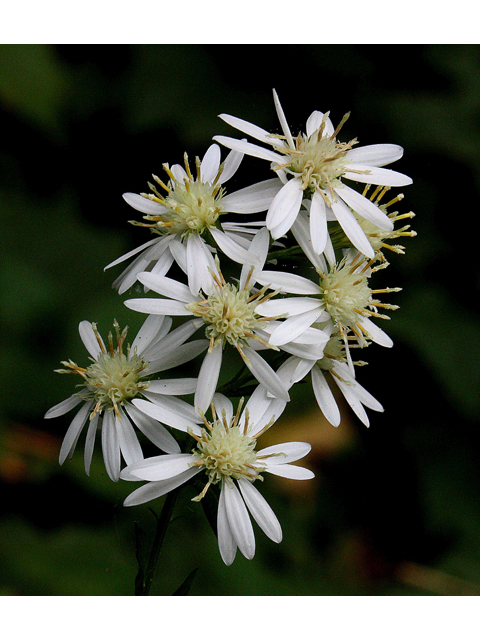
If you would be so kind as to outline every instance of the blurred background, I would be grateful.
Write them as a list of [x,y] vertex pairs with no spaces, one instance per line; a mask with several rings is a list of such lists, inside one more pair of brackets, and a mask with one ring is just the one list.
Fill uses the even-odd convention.
[[[391,268],[381,273],[386,285],[404,288],[392,301],[401,306],[385,328],[396,343],[391,351],[372,345],[366,357],[370,364],[358,371],[359,381],[384,404],[385,414],[370,412],[371,426],[367,430],[346,407],[338,430],[325,422],[316,406],[309,383],[298,387],[285,415],[268,438],[311,441],[313,449],[307,461],[317,477],[307,485],[269,476],[261,489],[283,523],[284,541],[276,546],[256,528],[257,554],[252,562],[239,555],[231,567],[223,566],[213,534],[188,490],[182,493],[166,539],[151,595],[170,595],[193,569],[199,568],[190,595],[480,595],[480,432],[479,301],[480,275],[477,246],[480,228],[480,46],[285,45],[281,46],[81,46],[5,45],[0,47],[0,206],[2,246],[0,304],[1,365],[0,370],[0,595],[132,595],[136,572],[134,520],[150,535],[155,521],[147,506],[126,509],[121,504],[133,485],[109,481],[97,449],[89,479],[83,471],[82,441],[71,462],[58,466],[59,447],[73,414],[44,422],[45,411],[73,393],[74,379],[53,373],[63,358],[86,363],[86,353],[77,333],[80,320],[96,321],[105,336],[114,317],[134,335],[144,318],[127,309],[110,285],[122,268],[103,272],[104,265],[149,239],[148,232],[127,224],[135,215],[121,198],[125,191],[143,192],[152,173],[160,174],[162,162],[181,163],[184,151],[202,157],[215,134],[236,135],[216,116],[224,111],[278,132],[271,91],[275,86],[294,134],[301,129],[312,110],[331,111],[333,123],[352,110],[340,139],[358,138],[361,144],[392,142],[404,146],[406,156],[393,167],[413,177],[398,210],[415,212],[416,239],[405,239],[406,256],[390,255]],[[229,190],[246,185],[256,167],[267,178],[265,163],[248,158]]]

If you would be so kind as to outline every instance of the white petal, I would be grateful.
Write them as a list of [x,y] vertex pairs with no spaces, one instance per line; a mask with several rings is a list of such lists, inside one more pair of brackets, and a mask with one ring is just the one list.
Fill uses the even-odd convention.
[[185,309],[184,303],[174,300],[159,299],[141,298],[136,299],[130,299],[124,301],[125,306],[135,311],[153,315],[169,315],[173,316],[194,315]]
[[277,373],[289,389],[294,384],[302,380],[310,371],[317,361],[298,358],[294,356],[291,356],[278,368]]
[[177,378],[175,379],[164,379],[151,381],[149,384],[148,391],[150,392],[167,395],[184,395],[194,393],[197,385],[197,378]]
[[181,453],[177,454],[167,454],[146,459],[129,465],[126,472],[129,477],[135,477],[142,480],[155,481],[167,480],[187,471],[191,468],[191,463],[195,461],[195,457],[189,453]]
[[269,455],[268,462],[269,465],[280,465],[290,463],[298,460],[306,456],[311,450],[311,445],[303,442],[288,442],[286,443],[278,444],[267,447],[257,452],[257,458],[263,456]]
[[202,431],[193,422],[180,416],[179,414],[158,404],[141,399],[134,399],[131,403],[141,411],[152,418],[168,425],[178,430],[186,432],[190,429],[196,434],[199,435]]
[[167,453],[180,453],[180,448],[177,442],[171,434],[165,428],[162,424],[138,410],[135,406],[128,403],[124,406],[126,411],[137,427],[143,434],[161,450]]
[[247,366],[258,381],[261,384],[276,397],[284,400],[288,402],[290,398],[288,391],[279,377],[266,361],[257,353],[249,347],[244,347],[243,351],[246,357],[244,361]]
[[[320,111],[313,111],[307,120],[306,125],[306,134],[309,138],[316,132],[317,132],[322,123],[323,117],[324,117],[324,113]],[[332,132],[333,134],[333,129]]]
[[[153,239],[134,249],[123,255],[107,265],[104,269],[105,270],[114,266],[130,258],[144,250],[148,249],[148,248],[161,242],[164,238],[157,237]],[[167,245],[169,243],[164,243]]]
[[318,367],[314,367],[311,372],[312,380],[312,385],[315,397],[317,401],[318,405],[326,419],[334,426],[339,426],[341,419],[340,413],[334,396],[322,371]]
[[174,241],[171,242],[170,249],[176,263],[177,263],[184,273],[187,273],[186,252],[186,247],[181,240],[175,237]]
[[335,382],[342,392],[346,400],[354,412],[361,421],[368,427],[370,423],[366,412],[360,400],[357,396],[355,390],[356,385],[347,383],[337,377],[333,377]]
[[175,164],[170,167],[171,172],[174,176],[176,181],[181,183],[182,185],[184,182],[186,177],[187,178],[188,177],[184,167],[179,164]]
[[358,192],[345,185],[341,187],[334,189],[335,193],[350,207],[358,214],[373,224],[385,230],[389,231],[393,229],[393,222],[378,206]]
[[249,267],[258,265],[258,258],[252,253],[246,250],[220,230],[211,227],[210,232],[215,241],[218,245],[222,252],[226,254],[230,259],[238,263],[248,265]]
[[279,164],[283,164],[285,157],[268,149],[265,149],[249,142],[232,138],[225,136],[214,136],[214,140],[227,147],[245,154],[263,159]]
[[295,147],[291,133],[282,107],[275,89],[273,89],[273,95],[275,107],[280,123],[283,132],[289,147],[294,148]]
[[221,154],[219,146],[216,144],[212,144],[207,150],[201,162],[200,176],[203,183],[212,183],[217,175],[220,167]]
[[73,395],[68,398],[50,408],[46,413],[44,417],[46,419],[54,418],[63,415],[82,402],[84,402],[83,398]]
[[118,482],[120,471],[120,450],[117,433],[115,426],[115,418],[112,411],[104,411],[101,432],[102,449],[105,467],[108,475],[114,482]]
[[292,233],[307,257],[315,267],[319,267],[322,272],[326,272],[326,265],[323,256],[317,254],[313,248],[313,245],[310,236],[309,220],[304,211],[300,211],[294,223],[291,228]]
[[205,339],[200,339],[181,345],[173,352],[166,353],[164,356],[157,357],[148,364],[146,371],[147,375],[178,367],[187,362],[189,362],[205,351],[209,345],[209,341]]
[[220,393],[214,393],[213,400],[217,417],[222,417],[225,411],[225,419],[229,425],[233,415],[233,405],[231,401],[227,397]]
[[294,297],[278,299],[271,299],[257,305],[255,311],[259,314],[265,316],[271,316],[284,315],[287,317],[294,316],[315,309],[320,310],[323,304],[317,299],[297,296],[299,297]]
[[116,416],[115,422],[120,450],[127,465],[144,459],[143,453],[137,436],[130,421],[124,411],[120,408],[121,421]]
[[265,421],[263,418],[272,403],[272,398],[268,396],[266,389],[259,384],[254,391],[247,402],[240,417],[239,424],[240,428],[244,429],[247,414],[249,419],[248,421],[251,428],[248,433],[253,437],[255,433],[260,431],[266,423],[270,421],[270,415]]
[[[412,184],[413,180],[404,174],[388,169],[373,167],[366,165],[349,163],[345,169],[344,178],[363,183],[378,185],[397,187],[406,186]],[[358,173],[359,170],[363,173]]]
[[327,241],[328,233],[325,202],[321,194],[316,190],[312,197],[310,212],[310,235],[314,251],[318,254],[320,254],[324,251]]
[[228,194],[222,200],[222,210],[226,212],[239,213],[255,213],[265,211],[269,208],[274,198],[282,187],[282,182],[277,178],[273,178],[254,184],[250,186]]
[[[316,344],[297,342],[291,342],[282,346],[282,350],[295,356],[309,360],[320,360],[323,356],[323,350],[328,338],[326,338],[324,343]],[[304,333],[299,339],[303,338]]]
[[93,401],[85,403],[74,417],[66,433],[62,443],[59,455],[59,464],[62,465],[66,458],[72,455],[81,432],[87,420],[94,403]]
[[124,501],[124,506],[136,506],[155,499],[164,495],[175,489],[185,483],[192,477],[200,472],[200,468],[193,468],[173,478],[157,482],[149,482],[131,493]]
[[353,214],[348,207],[341,199],[336,202],[332,203],[332,208],[341,227],[354,246],[362,253],[368,257],[373,258],[375,253],[363,230]]
[[230,484],[224,483],[225,504],[227,516],[230,528],[238,547],[244,556],[248,559],[253,559],[255,552],[255,541],[253,529],[247,509],[239,491],[233,483]]
[[93,330],[92,324],[88,321],[82,321],[79,325],[79,333],[82,341],[85,347],[90,354],[96,360],[100,354],[105,351],[105,347],[103,341],[100,336],[99,338],[102,346],[103,346],[103,351]]
[[198,297],[192,295],[192,294],[187,286],[173,279],[164,276],[154,275],[148,272],[141,272],[137,277],[139,281],[153,291],[168,298],[180,301],[184,303],[189,303],[198,299]]
[[347,157],[348,163],[359,163],[375,167],[380,167],[391,163],[399,159],[403,156],[403,149],[401,146],[393,144],[376,144],[356,148],[349,151]]
[[215,264],[211,254],[204,241],[200,238],[198,234],[193,234],[187,239],[186,246],[187,250],[186,254],[187,262],[187,268],[189,288],[192,295],[197,297],[201,288],[211,283],[212,279],[209,269],[215,270]]
[[273,289],[280,289],[286,293],[302,294],[307,295],[311,294],[318,295],[322,293],[322,291],[319,285],[306,278],[292,273],[269,271],[261,271],[257,277],[257,282],[263,285],[267,285]]
[[182,324],[167,335],[161,336],[161,338],[152,345],[148,352],[148,358],[152,360],[159,357],[165,356],[172,353],[200,328],[203,324],[203,320],[200,318],[195,318],[197,319],[190,320]]
[[228,567],[232,564],[236,556],[237,546],[228,521],[225,502],[225,488],[226,484],[224,480],[222,484],[218,508],[217,515],[217,534],[220,554],[224,562]]
[[[277,194],[273,200],[267,213],[266,220],[267,227],[271,230],[274,228],[279,228],[282,223],[288,224],[291,220],[290,226],[284,231],[281,227],[282,235],[288,231],[296,218],[302,202],[303,194],[301,187],[301,181],[297,178],[293,178],[286,183]],[[280,237],[280,234],[276,232],[274,239]]]
[[136,352],[139,356],[154,342],[165,323],[165,318],[152,315],[153,316],[148,316],[139,330],[131,346],[130,351],[132,353]]
[[375,325],[372,321],[367,318],[362,317],[359,321],[359,324],[364,328],[367,333],[367,336],[374,342],[382,346],[389,348],[393,346],[393,340],[381,329]]
[[[283,142],[277,138],[273,137],[270,133],[260,127],[242,119],[226,114],[220,114],[219,117],[229,125],[246,134],[264,143],[279,147],[283,146]],[[219,135],[213,138],[218,140]]]
[[208,408],[215,392],[221,367],[222,359],[222,353],[223,349],[221,344],[217,344],[212,350],[206,354],[201,366],[198,378],[198,383],[195,395],[194,402],[195,407],[205,412]]
[[160,215],[168,211],[167,208],[159,203],[144,197],[138,194],[132,193],[124,193],[123,196],[124,200],[132,207],[138,211],[148,214],[153,215]]
[[267,467],[266,471],[274,475],[283,477],[291,479],[302,480],[306,480],[311,479],[315,477],[314,473],[308,469],[295,465],[273,465],[267,462]]
[[98,426],[99,415],[98,412],[90,422],[88,427],[85,444],[84,453],[84,461],[85,471],[88,476],[90,474],[90,470],[91,462],[93,454],[94,447],[96,434]]
[[237,481],[244,500],[252,516],[259,526],[267,536],[276,543],[280,543],[282,539],[282,531],[281,526],[275,514],[265,499],[255,487],[247,480],[241,478]]
[[281,324],[271,335],[269,342],[273,345],[279,346],[295,340],[297,338],[308,328],[315,322],[318,320],[319,316],[323,315],[323,309],[316,308],[312,310],[304,312],[289,318],[283,322]]
[[225,183],[235,174],[239,167],[244,156],[244,154],[234,150],[232,150],[227,156],[224,162],[224,166],[219,180],[222,185]]

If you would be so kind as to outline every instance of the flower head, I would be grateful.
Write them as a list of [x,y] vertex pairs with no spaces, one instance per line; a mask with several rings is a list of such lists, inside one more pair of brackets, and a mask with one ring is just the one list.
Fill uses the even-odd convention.
[[62,444],[59,458],[60,464],[73,455],[79,437],[85,425],[89,421],[85,447],[85,471],[89,474],[97,429],[101,428],[103,457],[108,475],[114,481],[119,479],[121,454],[128,464],[143,459],[143,453],[132,423],[150,440],[165,452],[179,452],[178,444],[160,422],[186,429],[186,421],[191,422],[193,411],[189,404],[170,396],[193,393],[197,380],[193,378],[151,381],[147,378],[153,373],[165,370],[191,360],[207,347],[206,340],[184,343],[198,329],[194,321],[170,333],[171,319],[150,316],[144,323],[131,346],[125,346],[127,327],[121,332],[118,323],[114,321],[116,344],[110,331],[106,347],[95,325],[87,321],[80,322],[79,328],[80,338],[91,356],[92,364],[84,368],[70,360],[61,362],[65,368],[56,372],[77,374],[81,379],[80,390],[64,401],[47,411],[45,418],[59,417],[81,403],[82,406],[69,426]]
[[191,167],[186,153],[184,157],[184,166],[163,164],[167,177],[164,181],[155,174],[149,185],[151,192],[142,194],[126,193],[123,197],[130,206],[143,213],[145,222],[130,221],[134,225],[148,228],[156,237],[143,245],[112,262],[106,268],[111,267],[139,254],[129,267],[113,282],[121,294],[134,284],[138,273],[151,269],[164,276],[175,261],[188,276],[189,287],[194,295],[198,293],[208,279],[208,270],[213,268],[212,250],[207,241],[211,236],[220,249],[234,261],[243,264],[248,254],[237,231],[230,230],[228,236],[220,227],[220,217],[228,212],[251,213],[266,210],[281,187],[280,180],[268,180],[227,195],[223,185],[235,174],[244,154],[233,151],[227,156],[225,163],[221,163],[220,148],[215,144],[210,146],[202,160],[195,158],[195,171]]
[[303,199],[308,198],[311,202],[309,214],[311,238],[314,250],[319,254],[326,249],[328,238],[327,220],[337,220],[353,246],[372,259],[375,252],[352,212],[389,232],[393,227],[392,222],[378,206],[345,184],[345,179],[362,183],[400,186],[411,184],[411,179],[404,175],[382,167],[402,157],[403,149],[397,145],[388,144],[372,145],[353,149],[357,141],[341,142],[336,139],[349,114],[345,115],[336,129],[327,114],[315,110],[306,121],[306,132],[293,137],[277,95],[274,90],[274,102],[283,132],[281,136],[271,134],[257,126],[235,117],[224,114],[220,116],[225,122],[265,144],[272,146],[273,151],[252,143],[223,136],[215,136],[214,139],[229,148],[270,161],[272,168],[285,184],[272,201],[267,213],[266,224],[274,239],[284,235],[293,225],[298,215]]
[[272,399],[260,385],[250,398],[243,410],[241,401],[235,414],[231,401],[221,394],[215,394],[211,408],[213,417],[209,420],[203,415],[203,427],[194,426],[189,431],[196,443],[191,453],[158,456],[130,465],[122,471],[121,477],[126,480],[147,480],[147,484],[134,491],[125,501],[126,506],[141,504],[161,496],[186,482],[198,474],[204,473],[207,481],[201,493],[192,500],[197,501],[202,500],[211,485],[220,485],[220,496],[217,519],[218,544],[222,558],[228,566],[233,562],[238,547],[247,559],[253,558],[255,551],[255,540],[249,512],[266,535],[278,544],[282,538],[281,526],[272,509],[254,486],[255,481],[264,479],[262,474],[267,473],[302,480],[312,478],[314,474],[307,469],[289,464],[307,455],[311,447],[307,443],[293,442],[271,446],[256,452],[257,438],[271,426],[284,410],[286,401]]

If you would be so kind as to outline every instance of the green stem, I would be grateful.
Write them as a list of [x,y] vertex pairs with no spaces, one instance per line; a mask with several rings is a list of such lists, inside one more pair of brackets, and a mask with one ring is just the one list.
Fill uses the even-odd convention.
[[136,584],[135,595],[148,596],[157,566],[166,531],[171,519],[175,504],[180,487],[167,494],[161,513],[157,518],[157,524],[154,538],[149,556],[147,565],[143,579],[140,584]]

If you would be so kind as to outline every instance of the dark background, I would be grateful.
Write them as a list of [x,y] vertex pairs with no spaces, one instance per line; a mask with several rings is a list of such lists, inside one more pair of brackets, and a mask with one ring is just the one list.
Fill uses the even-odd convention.
[[[345,422],[336,430],[321,418],[308,384],[301,386],[271,438],[308,440],[314,446],[308,461],[317,476],[308,486],[268,477],[261,489],[276,511],[284,529],[284,541],[277,546],[256,529],[257,555],[250,563],[239,554],[232,568],[223,566],[213,534],[188,492],[183,493],[165,545],[152,595],[170,595],[192,569],[199,567],[191,595],[480,595],[479,411],[480,407],[479,267],[478,258],[480,170],[480,47],[474,46],[285,45],[281,46],[77,46],[0,46],[1,367],[0,460],[0,595],[132,595],[135,572],[133,520],[150,533],[154,519],[147,507],[126,509],[121,504],[133,485],[108,481],[97,449],[90,478],[83,472],[82,441],[71,462],[58,467],[59,446],[73,414],[44,422],[44,411],[73,393],[72,377],[52,373],[63,358],[84,362],[86,355],[76,330],[81,319],[96,321],[105,334],[115,317],[134,334],[143,319],[127,309],[110,285],[120,268],[103,273],[105,264],[149,239],[147,232],[127,224],[135,215],[120,197],[124,191],[143,192],[152,172],[160,175],[162,162],[181,162],[184,153],[203,156],[214,134],[236,134],[216,116],[224,111],[278,132],[271,91],[275,86],[294,134],[301,129],[312,110],[330,110],[334,124],[348,111],[353,111],[340,136],[343,141],[357,136],[361,144],[392,142],[404,146],[406,156],[392,167],[414,178],[398,209],[417,213],[412,225],[419,237],[405,240],[406,256],[390,255],[391,268],[382,273],[386,285],[403,287],[394,302],[401,306],[385,328],[396,342],[392,351],[372,346],[358,380],[384,404],[385,414],[372,413],[368,430],[345,409]],[[265,163],[249,158],[229,189],[267,177]]]

